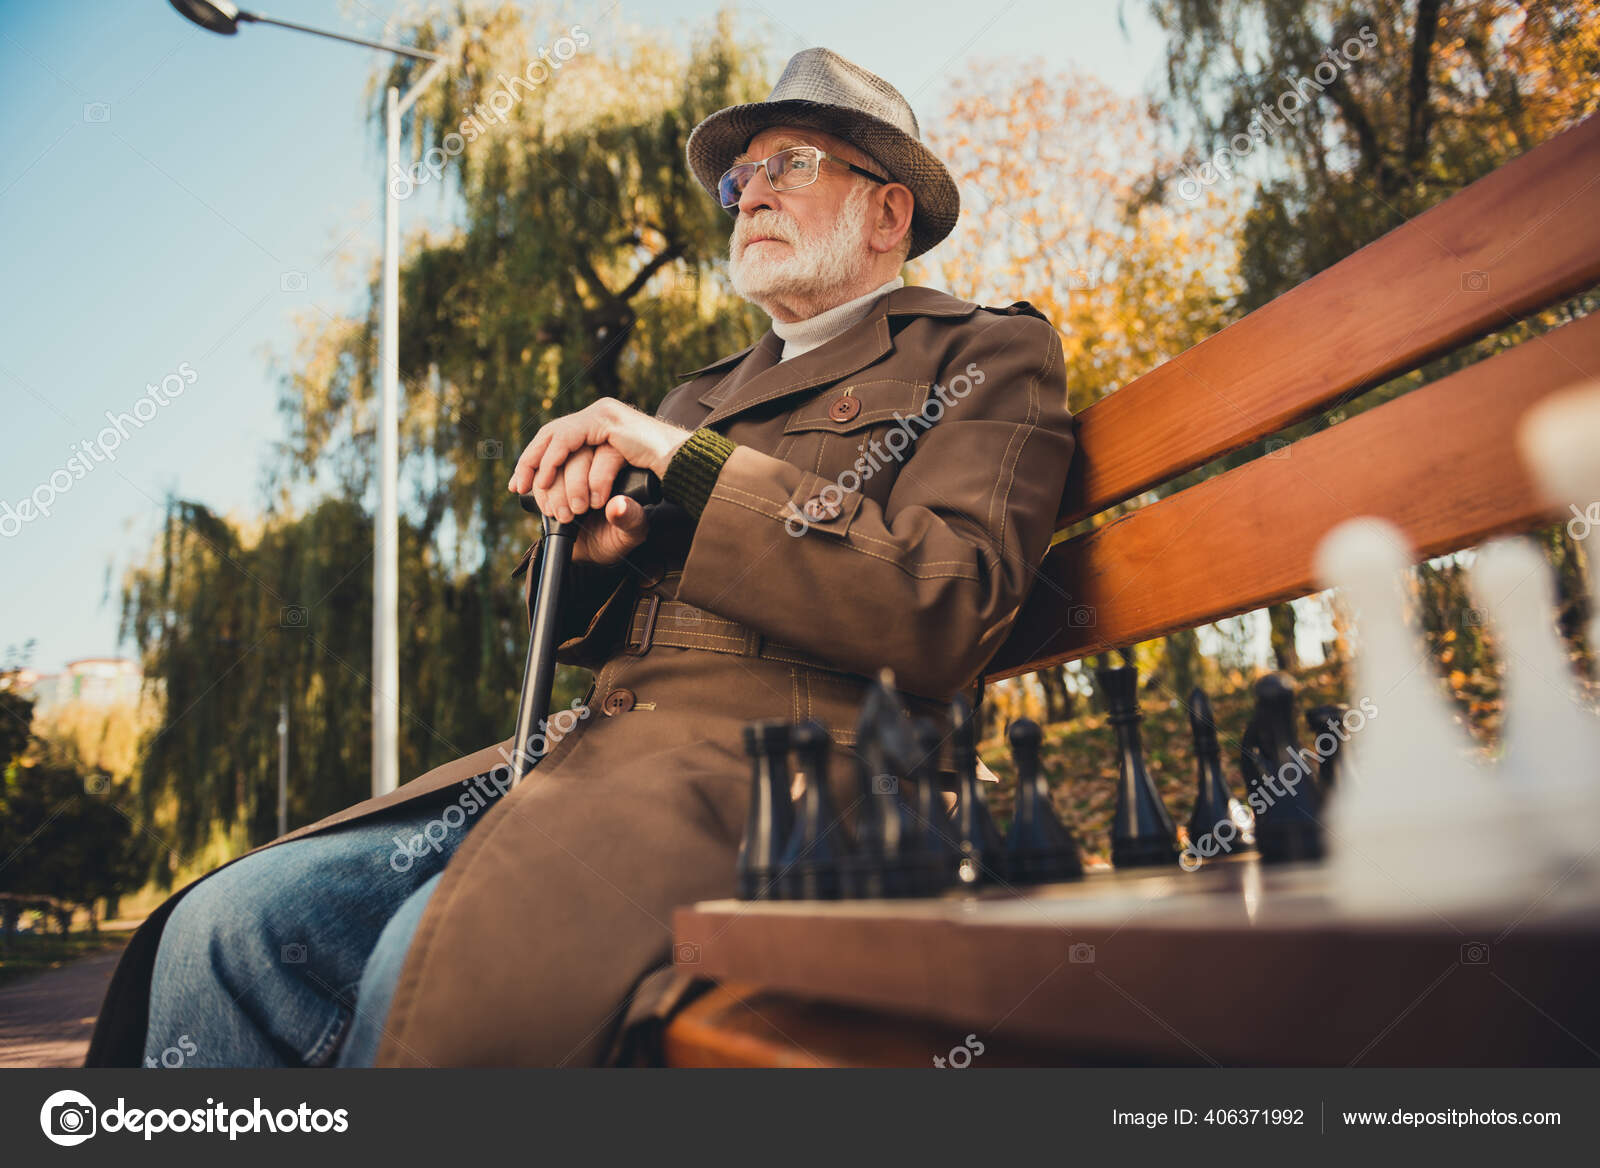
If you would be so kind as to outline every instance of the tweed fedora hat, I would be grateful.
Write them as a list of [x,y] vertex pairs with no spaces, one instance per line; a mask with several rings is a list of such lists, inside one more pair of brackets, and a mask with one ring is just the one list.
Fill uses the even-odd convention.
[[692,130],[686,145],[687,160],[698,182],[715,197],[720,178],[757,133],[775,125],[797,125],[829,132],[870,155],[894,181],[909,187],[914,199],[909,259],[920,255],[950,234],[961,206],[955,182],[946,167],[920,140],[919,125],[908,101],[889,83],[826,48],[815,47],[793,55],[766,101],[727,107],[707,117]]

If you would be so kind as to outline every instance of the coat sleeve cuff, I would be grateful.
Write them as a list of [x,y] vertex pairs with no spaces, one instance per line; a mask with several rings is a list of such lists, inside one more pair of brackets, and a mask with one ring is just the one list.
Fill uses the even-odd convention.
[[661,481],[662,494],[664,498],[679,505],[696,520],[700,518],[725,463],[736,447],[732,440],[712,429],[702,428],[697,430],[682,444],[669,462]]

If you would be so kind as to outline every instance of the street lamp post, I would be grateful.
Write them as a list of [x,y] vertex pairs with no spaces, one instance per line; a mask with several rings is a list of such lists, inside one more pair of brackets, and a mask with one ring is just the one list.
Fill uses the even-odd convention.
[[442,74],[447,57],[402,45],[348,36],[240,10],[224,0],[168,0],[177,11],[203,28],[224,35],[235,35],[241,23],[269,24],[432,62],[406,93],[391,85],[386,94],[386,135],[387,143],[380,360],[382,376],[378,415],[379,481],[373,571],[372,792],[375,797],[395,790],[398,785],[399,668],[398,657],[398,334],[399,197],[389,177],[399,172],[400,120],[429,84]]

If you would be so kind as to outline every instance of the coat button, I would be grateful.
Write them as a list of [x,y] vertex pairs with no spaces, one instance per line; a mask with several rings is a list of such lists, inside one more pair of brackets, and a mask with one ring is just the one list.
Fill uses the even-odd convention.
[[829,501],[820,496],[813,496],[804,503],[802,510],[807,518],[817,522],[834,519],[842,512],[839,503]]
[[861,404],[859,399],[853,396],[846,395],[839,397],[833,401],[829,409],[829,417],[836,422],[847,422],[856,417],[860,410]]
[[631,710],[635,706],[636,697],[633,691],[624,687],[611,690],[602,701],[602,712],[608,716],[614,716]]

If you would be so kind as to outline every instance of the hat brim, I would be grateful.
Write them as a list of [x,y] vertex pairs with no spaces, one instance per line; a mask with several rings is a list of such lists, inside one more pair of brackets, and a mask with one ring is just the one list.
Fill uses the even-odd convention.
[[693,129],[686,144],[687,160],[698,182],[715,198],[720,178],[757,133],[776,125],[794,125],[823,130],[845,140],[874,158],[894,181],[904,184],[912,193],[914,202],[908,260],[919,256],[949,235],[959,215],[960,201],[956,184],[944,164],[919,141],[883,119],[849,108],[799,98],[734,105],[712,114]]

